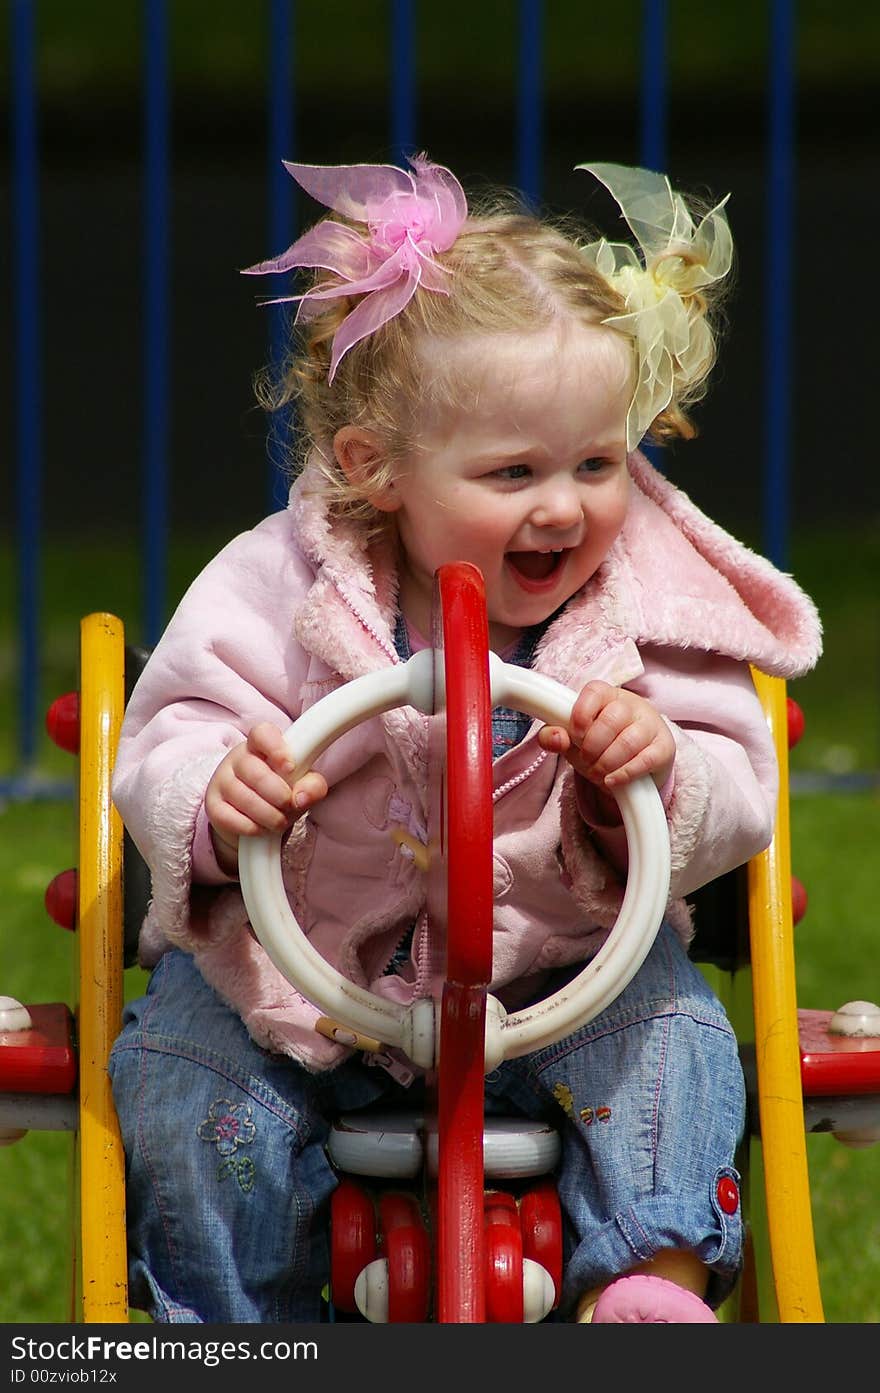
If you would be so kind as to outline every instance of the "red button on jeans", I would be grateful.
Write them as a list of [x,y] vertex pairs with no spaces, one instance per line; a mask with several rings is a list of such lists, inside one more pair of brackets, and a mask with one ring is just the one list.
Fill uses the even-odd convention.
[[732,1214],[736,1212],[739,1202],[739,1194],[737,1185],[730,1177],[724,1177],[718,1182],[716,1194],[720,1208],[727,1214]]

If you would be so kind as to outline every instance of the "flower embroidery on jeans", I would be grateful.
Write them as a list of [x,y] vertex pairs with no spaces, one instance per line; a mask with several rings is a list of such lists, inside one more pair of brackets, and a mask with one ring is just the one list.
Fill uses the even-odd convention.
[[574,1105],[573,1096],[570,1087],[563,1082],[559,1082],[554,1085],[552,1092],[555,1099],[564,1112],[569,1118],[573,1118],[574,1114]]
[[248,1195],[253,1188],[255,1179],[255,1166],[251,1157],[247,1156],[237,1157],[233,1156],[221,1162],[218,1168],[217,1177],[220,1182],[231,1175],[235,1177],[243,1193]]
[[237,1156],[238,1147],[252,1144],[256,1134],[256,1127],[251,1119],[252,1109],[249,1103],[233,1103],[227,1099],[220,1098],[210,1105],[207,1118],[198,1125],[197,1134],[201,1140],[215,1145],[221,1158],[216,1177],[221,1181],[233,1174],[244,1193],[249,1193],[253,1188],[255,1177],[255,1166],[251,1156]]

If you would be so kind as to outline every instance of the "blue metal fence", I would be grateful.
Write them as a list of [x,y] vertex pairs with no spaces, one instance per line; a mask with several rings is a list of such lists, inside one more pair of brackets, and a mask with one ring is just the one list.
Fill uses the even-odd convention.
[[37,121],[35,83],[35,31],[33,6],[25,0],[15,0],[12,11],[12,136],[14,340],[16,400],[17,526],[17,615],[19,650],[18,724],[20,762],[25,768],[33,762],[36,749],[36,705],[38,698],[38,631],[41,602],[39,554],[41,527],[42,479],[42,383],[39,302],[39,234]]
[[169,454],[170,314],[170,108],[167,6],[147,1],[144,7],[144,152],[143,195],[144,217],[143,244],[144,295],[143,332],[143,373],[144,377],[142,474],[144,573],[144,633],[147,644],[153,645],[161,632],[165,615]]
[[795,0],[774,0],[771,17],[767,182],[768,231],[766,255],[765,394],[766,445],[763,500],[764,544],[767,555],[783,569],[788,563],[788,517],[793,320],[792,269],[795,246],[794,188]]
[[[37,0],[11,0],[14,337],[16,391],[18,735],[16,772],[0,781],[0,796],[34,796],[47,788],[34,774],[38,729],[41,516],[43,460],[42,408],[38,114],[35,25]],[[144,642],[154,643],[165,623],[169,485],[170,281],[170,153],[169,0],[143,0],[143,325],[142,554]],[[764,550],[778,564],[785,564],[788,541],[788,458],[790,425],[794,135],[793,131],[795,18],[793,0],[772,0],[769,10],[768,54],[769,130],[767,165],[769,228],[766,257],[767,299],[765,384],[767,449],[764,476]],[[268,0],[267,120],[269,245],[285,246],[295,233],[295,190],[280,161],[295,156],[296,56],[294,44],[296,0]],[[540,199],[543,156],[543,39],[547,16],[544,0],[518,0],[515,142],[517,182],[527,200]],[[641,163],[662,170],[667,164],[667,0],[643,0],[639,99]],[[390,51],[390,147],[398,159],[413,151],[418,137],[417,88],[417,0],[388,0]],[[270,509],[284,502],[271,433],[268,443],[267,490]],[[270,356],[277,364],[282,354],[283,311],[279,308],[270,317]]]

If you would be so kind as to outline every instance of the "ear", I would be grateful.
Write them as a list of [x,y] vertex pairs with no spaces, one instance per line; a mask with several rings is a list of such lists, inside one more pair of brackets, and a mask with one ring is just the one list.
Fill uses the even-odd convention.
[[334,453],[341,470],[352,485],[366,493],[367,500],[379,510],[388,512],[395,511],[400,505],[393,483],[370,490],[371,483],[384,462],[384,455],[379,437],[371,431],[348,424],[336,432],[333,442]]

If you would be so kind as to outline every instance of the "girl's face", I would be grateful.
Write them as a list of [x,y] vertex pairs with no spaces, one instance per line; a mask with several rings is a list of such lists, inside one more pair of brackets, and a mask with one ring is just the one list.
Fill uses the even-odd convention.
[[377,503],[394,514],[401,545],[401,602],[404,614],[422,635],[429,638],[434,570],[444,562],[471,561],[484,576],[492,648],[502,650],[522,628],[544,621],[592,576],[621,530],[627,508],[629,477],[626,465],[625,422],[632,389],[632,359],[627,342],[608,329],[572,326],[519,336],[503,335],[474,339],[448,349],[443,367],[462,388],[463,405],[432,412],[403,471]]

